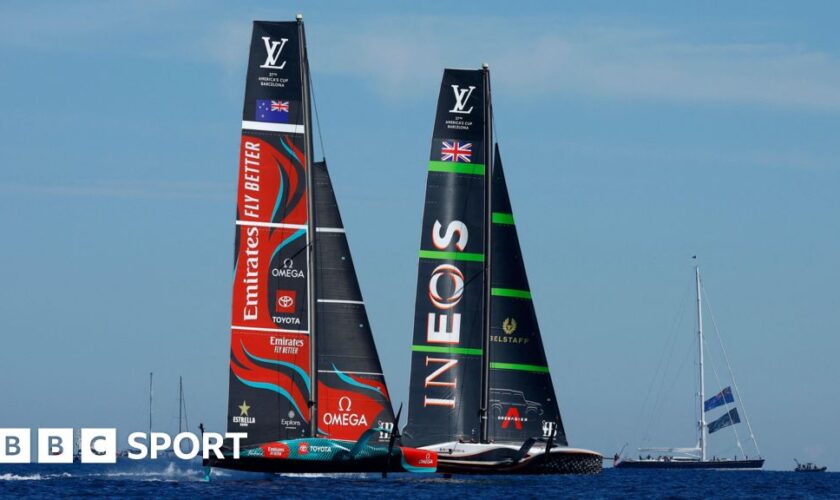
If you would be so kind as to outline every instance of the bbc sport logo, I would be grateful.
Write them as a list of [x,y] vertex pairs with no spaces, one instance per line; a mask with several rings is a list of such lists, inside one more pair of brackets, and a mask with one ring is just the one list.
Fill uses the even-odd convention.
[[[173,439],[168,433],[156,432],[132,432],[127,439],[127,458],[132,460],[157,459],[163,451],[172,450],[178,459],[189,460],[201,454],[204,459],[209,459],[211,453],[218,459],[224,458],[221,448],[225,439],[231,440],[232,459],[240,459],[240,440],[247,438],[247,433],[221,433],[205,432],[199,436],[190,432],[179,433]],[[30,428],[0,428],[0,464],[44,463],[53,464],[68,464],[74,462],[74,428],[36,428],[36,445],[37,455],[33,461],[32,432]],[[117,462],[118,437],[116,428],[81,428],[79,434],[79,459],[80,463],[101,464],[113,464]]]

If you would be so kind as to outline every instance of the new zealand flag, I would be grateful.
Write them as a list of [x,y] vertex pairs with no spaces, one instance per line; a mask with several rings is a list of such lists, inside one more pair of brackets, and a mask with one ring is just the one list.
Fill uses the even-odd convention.
[[255,115],[256,121],[278,123],[288,123],[289,119],[289,101],[272,100],[264,99],[260,99],[256,101],[256,113]]
[[708,399],[704,403],[704,412],[718,407],[723,405],[727,403],[734,403],[734,398],[730,387],[726,387],[721,391],[717,394]]

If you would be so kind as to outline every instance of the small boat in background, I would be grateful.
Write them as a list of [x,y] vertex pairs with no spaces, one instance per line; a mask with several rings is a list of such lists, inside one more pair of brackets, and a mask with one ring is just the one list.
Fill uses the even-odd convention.
[[809,462],[805,463],[801,463],[796,459],[794,459],[797,465],[794,471],[797,472],[825,472],[828,468],[825,466],[820,467],[813,463]]

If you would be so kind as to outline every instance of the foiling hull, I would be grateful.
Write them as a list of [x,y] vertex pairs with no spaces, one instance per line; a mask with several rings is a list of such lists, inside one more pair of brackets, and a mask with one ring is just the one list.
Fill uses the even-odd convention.
[[396,472],[431,473],[435,472],[437,463],[435,453],[425,450],[395,446],[389,460],[387,447],[383,445],[372,445],[368,444],[358,447],[352,442],[343,442],[320,438],[272,442],[242,449],[239,458],[234,459],[231,450],[223,449],[224,457],[220,459],[215,456],[203,461],[204,467],[229,469],[241,471],[271,473],[363,473]]
[[614,468],[623,469],[674,469],[697,470],[758,470],[762,468],[764,463],[764,459],[722,460],[709,460],[705,461],[697,460],[660,460],[654,459],[646,460],[644,459],[640,460],[626,459],[617,461],[614,465]]
[[584,449],[564,447],[553,447],[546,453],[545,447],[534,447],[522,458],[518,446],[501,444],[449,443],[423,447],[422,449],[435,451],[438,455],[437,471],[449,474],[599,474],[602,469],[603,456],[596,452]]

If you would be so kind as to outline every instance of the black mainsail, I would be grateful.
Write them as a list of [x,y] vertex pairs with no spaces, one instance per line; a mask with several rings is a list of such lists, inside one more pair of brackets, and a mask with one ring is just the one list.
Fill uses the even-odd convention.
[[252,35],[242,127],[237,205],[228,414],[228,432],[248,433],[241,443],[244,452],[236,459],[229,450],[223,459],[208,460],[206,465],[269,472],[365,472],[396,471],[433,472],[437,463],[434,453],[395,446],[390,433],[395,420],[326,162],[313,162],[309,73],[303,24],[300,16],[297,22],[255,22]]
[[419,260],[408,423],[403,434],[410,444],[439,452],[439,471],[452,472],[598,472],[601,467],[601,455],[587,450],[567,448],[567,442],[536,318],[498,150],[493,151],[489,72],[486,67],[480,70],[445,70],[440,90],[429,164]]
[[485,77],[483,71],[446,69],[441,86],[428,166],[426,198],[422,227],[415,315],[408,423],[403,436],[416,446],[451,440],[478,440],[481,432],[481,401],[484,339],[483,330],[484,315],[485,213]]

